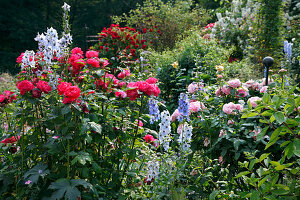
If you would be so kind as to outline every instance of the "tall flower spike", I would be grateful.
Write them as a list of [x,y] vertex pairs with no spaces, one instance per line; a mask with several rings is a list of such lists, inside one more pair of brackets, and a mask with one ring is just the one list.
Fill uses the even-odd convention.
[[178,110],[181,115],[179,115],[178,120],[182,122],[185,118],[188,122],[190,120],[189,117],[189,100],[187,94],[183,93],[181,93],[180,96],[179,101],[179,105]]
[[168,151],[169,147],[169,144],[171,140],[170,135],[171,131],[171,127],[170,124],[171,120],[169,112],[166,110],[161,113],[161,123],[159,124],[160,128],[158,136],[159,141],[160,145],[163,145],[165,151]]
[[147,181],[152,181],[152,179],[155,179],[159,174],[159,163],[156,161],[149,161],[147,165],[148,169],[148,172]]
[[34,57],[35,55],[34,51],[30,51],[26,50],[23,56],[22,60],[21,69],[23,70],[26,66],[35,67],[35,62]]
[[190,126],[186,123],[185,122],[183,126],[182,133],[180,135],[179,139],[177,140],[181,147],[181,150],[185,152],[189,150],[191,145],[190,146],[192,135],[192,128],[193,130],[192,126]]
[[70,7],[65,1],[64,4],[62,7],[65,12],[69,11],[67,12],[71,11],[70,10],[71,5]]
[[149,103],[149,115],[151,116],[150,120],[150,124],[152,124],[155,122],[153,121],[158,121],[160,119],[160,115],[159,108],[157,102],[158,104],[158,101],[152,98],[150,98]]

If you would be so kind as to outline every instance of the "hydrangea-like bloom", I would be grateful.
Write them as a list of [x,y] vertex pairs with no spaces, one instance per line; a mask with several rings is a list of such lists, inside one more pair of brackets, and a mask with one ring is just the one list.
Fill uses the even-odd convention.
[[169,112],[166,110],[161,113],[161,123],[159,124],[160,128],[158,136],[159,142],[162,146],[163,145],[165,151],[168,151],[169,147],[170,138],[171,128],[170,124],[171,120]]
[[191,120],[189,118],[189,100],[187,94],[182,93],[180,94],[179,105],[178,110],[181,115],[179,115],[177,119],[182,122],[185,119],[187,119],[187,121]]
[[151,116],[150,120],[150,124],[152,124],[155,122],[153,121],[158,121],[160,118],[160,114],[159,107],[157,103],[158,103],[158,101],[152,98],[150,98],[149,103],[149,115]]

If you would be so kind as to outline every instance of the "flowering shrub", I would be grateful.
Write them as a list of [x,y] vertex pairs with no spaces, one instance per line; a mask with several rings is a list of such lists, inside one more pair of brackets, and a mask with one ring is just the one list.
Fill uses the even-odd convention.
[[[99,56],[104,58],[108,58],[110,62],[109,66],[111,70],[111,73],[115,73],[119,66],[123,68],[129,67],[133,70],[135,65],[138,60],[139,62],[141,50],[145,50],[149,44],[144,38],[142,33],[137,31],[133,28],[125,27],[119,27],[118,23],[117,25],[112,24],[110,28],[104,28],[99,35],[99,43],[90,48],[98,52],[99,52]],[[147,28],[143,32],[147,32]]]

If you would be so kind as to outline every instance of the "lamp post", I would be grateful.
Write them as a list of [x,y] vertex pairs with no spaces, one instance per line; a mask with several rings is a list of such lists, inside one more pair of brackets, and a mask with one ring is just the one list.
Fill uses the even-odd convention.
[[274,61],[274,60],[273,58],[268,56],[269,57],[265,57],[262,62],[263,62],[263,64],[266,68],[266,80],[265,84],[266,86],[268,85],[268,81],[269,67],[271,67],[273,65]]

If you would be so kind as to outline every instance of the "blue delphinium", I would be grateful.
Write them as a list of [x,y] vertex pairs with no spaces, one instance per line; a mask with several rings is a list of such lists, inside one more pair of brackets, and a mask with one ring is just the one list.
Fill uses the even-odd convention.
[[187,119],[187,121],[191,120],[189,118],[189,100],[187,94],[183,93],[181,93],[180,96],[179,100],[179,104],[178,111],[179,111],[181,115],[178,116],[178,120],[182,122],[185,119]]
[[149,101],[149,115],[151,116],[150,120],[150,124],[152,124],[155,122],[153,121],[158,121],[160,118],[160,113],[158,103],[158,101],[152,98]]

